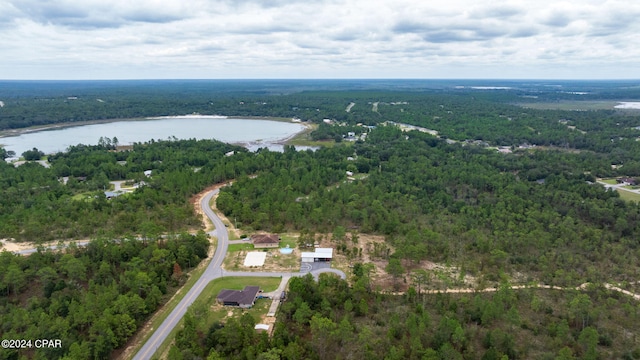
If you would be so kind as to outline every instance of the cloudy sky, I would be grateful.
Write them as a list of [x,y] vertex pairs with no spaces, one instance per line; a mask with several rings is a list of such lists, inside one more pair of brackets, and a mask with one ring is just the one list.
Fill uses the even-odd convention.
[[218,78],[507,78],[530,79],[640,79],[640,2],[615,0],[505,0],[107,0],[0,0],[0,79],[113,79]]

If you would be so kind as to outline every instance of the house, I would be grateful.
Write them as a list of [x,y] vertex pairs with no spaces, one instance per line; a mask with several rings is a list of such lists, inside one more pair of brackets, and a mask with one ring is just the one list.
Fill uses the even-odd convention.
[[332,248],[316,248],[314,252],[302,252],[301,256],[303,263],[316,262],[328,262],[332,260],[333,250]]
[[244,290],[236,290],[222,289],[216,299],[220,303],[225,306],[235,306],[243,308],[250,308],[254,305],[257,295],[259,291],[259,286],[245,286]]
[[255,248],[275,248],[279,247],[279,243],[280,239],[279,235],[275,234],[256,234],[251,236],[251,240]]
[[117,197],[121,195],[123,193],[121,192],[105,191],[104,193],[106,198],[109,199]]
[[628,177],[624,178],[620,178],[616,179],[617,181],[617,183],[632,186],[636,186],[637,184],[637,183],[636,179]]

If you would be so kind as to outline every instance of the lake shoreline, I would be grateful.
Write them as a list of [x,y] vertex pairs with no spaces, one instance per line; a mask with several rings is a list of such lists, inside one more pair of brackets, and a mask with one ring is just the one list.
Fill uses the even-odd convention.
[[277,144],[285,144],[301,134],[308,133],[313,125],[305,122],[296,122],[290,118],[286,118],[262,116],[234,116],[212,115],[194,115],[163,116],[136,118],[108,119],[98,120],[92,120],[73,122],[67,122],[55,124],[33,126],[25,128],[5,130],[0,131],[0,147],[3,147],[2,138],[12,137],[27,134],[46,131],[56,130],[60,130],[69,128],[118,122],[151,121],[164,119],[203,118],[237,120],[260,120],[291,123],[305,126],[302,130],[284,138],[271,142]]

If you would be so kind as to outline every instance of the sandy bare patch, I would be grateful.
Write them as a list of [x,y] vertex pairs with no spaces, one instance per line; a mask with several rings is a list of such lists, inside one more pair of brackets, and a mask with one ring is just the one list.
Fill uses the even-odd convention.
[[38,244],[30,242],[14,242],[13,239],[0,239],[0,250],[5,250],[11,252],[17,252],[27,250],[34,249],[40,246],[48,247],[55,246],[62,244],[66,246],[72,243],[86,242],[90,240],[86,239],[81,240],[61,241],[54,241]]
[[[189,201],[193,206],[196,213],[200,216],[205,227],[205,231],[211,231],[214,229],[212,223],[205,214],[201,206],[201,202],[202,198],[212,191],[221,187],[223,184],[217,184],[206,188],[201,192],[191,197]],[[214,205],[215,205],[215,200],[213,201]]]
[[[228,271],[242,271],[265,272],[299,272],[301,255],[299,249],[294,249],[291,254],[281,254],[278,248],[274,248],[272,249],[240,250],[227,253],[223,266],[224,269]],[[256,251],[262,251],[265,255],[264,265],[260,266],[244,266],[244,260],[247,254]]]
[[[356,244],[351,239],[351,234],[347,232],[346,239],[347,253],[355,248],[362,249],[355,258],[352,254],[350,259],[345,253],[335,251],[332,266],[345,272],[349,278],[351,274],[351,267],[356,263],[370,263],[375,266],[371,274],[372,286],[383,291],[390,291],[394,288],[398,291],[406,291],[409,286],[415,286],[412,273],[419,269],[426,270],[429,280],[427,284],[423,284],[423,289],[444,289],[454,287],[464,287],[473,288],[477,286],[479,280],[467,274],[461,275],[461,269],[425,260],[418,262],[402,261],[402,265],[406,271],[400,278],[395,279],[384,270],[388,264],[388,257],[396,250],[386,242],[384,236],[367,234],[358,234]],[[331,240],[332,234],[324,234],[317,245],[321,247],[328,247],[337,248],[338,244]]]

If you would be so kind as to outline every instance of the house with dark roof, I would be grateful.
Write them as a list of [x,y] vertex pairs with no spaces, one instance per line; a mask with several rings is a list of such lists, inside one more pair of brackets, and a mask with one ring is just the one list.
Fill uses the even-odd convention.
[[636,179],[629,177],[625,177],[621,178],[617,178],[617,183],[624,184],[622,185],[636,186],[637,184],[637,183]]
[[222,289],[216,299],[220,303],[226,306],[235,306],[243,308],[250,308],[254,305],[257,295],[259,291],[259,286],[245,286],[244,290],[236,290]]
[[256,234],[251,236],[251,240],[255,248],[275,248],[279,247],[279,243],[280,239],[279,235],[275,234]]

